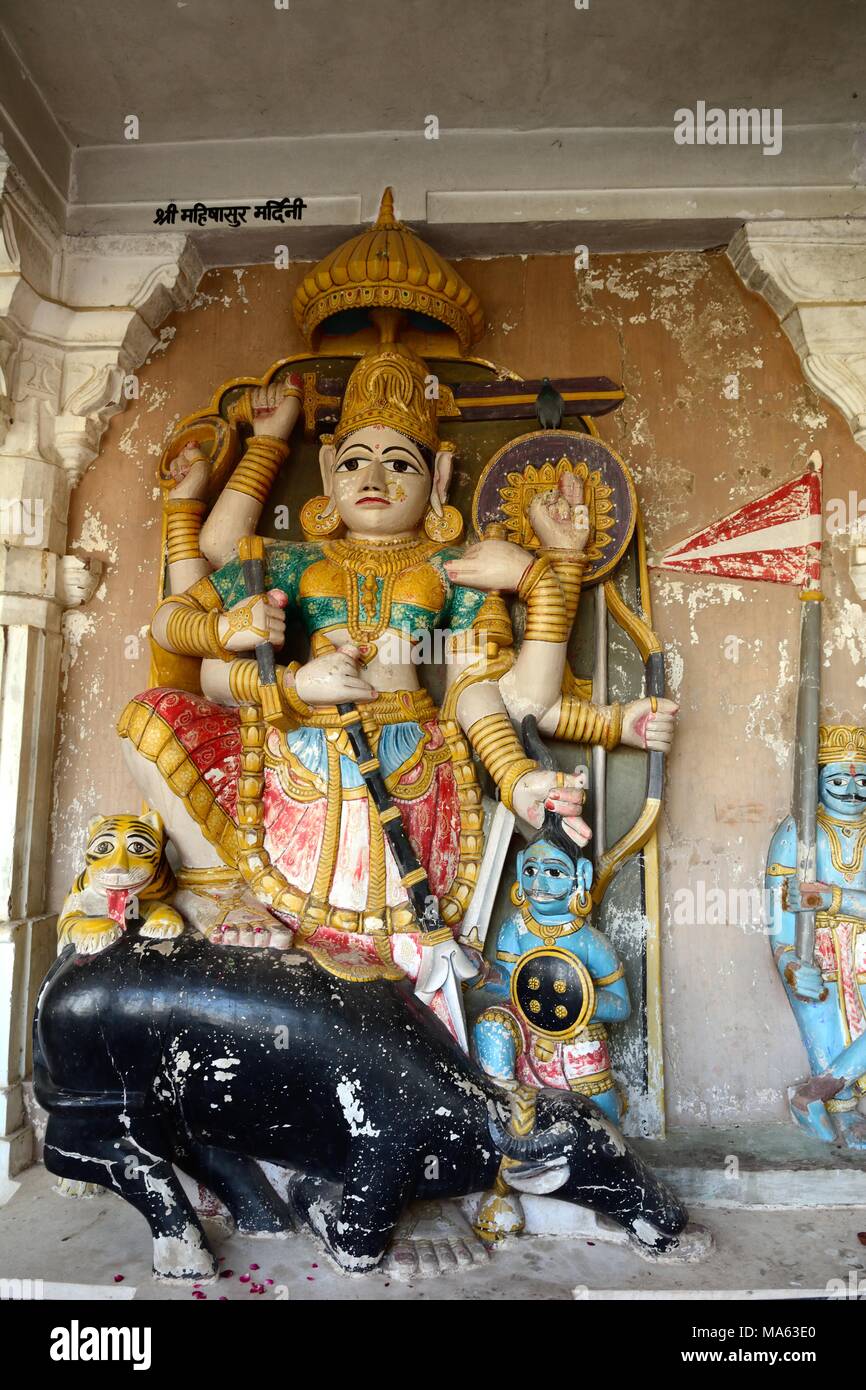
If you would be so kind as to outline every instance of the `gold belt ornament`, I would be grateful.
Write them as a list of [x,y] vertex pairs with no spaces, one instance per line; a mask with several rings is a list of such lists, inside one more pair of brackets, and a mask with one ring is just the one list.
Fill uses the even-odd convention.
[[[410,722],[422,723],[436,718],[438,713],[436,705],[427,691],[421,689],[412,691],[381,692],[376,699],[359,706],[365,724],[379,726]],[[335,705],[312,709],[309,715],[305,717],[304,722],[308,726],[330,729],[345,728],[346,718]]]

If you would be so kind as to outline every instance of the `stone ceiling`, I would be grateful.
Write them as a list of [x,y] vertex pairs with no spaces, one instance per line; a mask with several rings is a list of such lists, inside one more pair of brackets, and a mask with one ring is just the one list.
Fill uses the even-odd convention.
[[[138,231],[153,225],[153,205],[168,199],[226,201],[274,196],[287,186],[309,199],[308,226],[352,226],[373,216],[383,182],[394,182],[401,215],[447,227],[475,226],[482,251],[485,227],[499,226],[502,250],[515,226],[559,229],[567,246],[573,224],[629,224],[629,236],[646,239],[640,223],[679,222],[683,240],[722,237],[746,217],[832,215],[863,213],[866,7],[858,0],[665,0],[590,0],[586,11],[566,0],[288,0],[284,11],[265,0],[4,0],[0,41],[1,122],[8,154],[24,168],[72,231]],[[673,112],[700,99],[711,105],[782,108],[785,136],[781,154],[767,158],[759,148],[687,149],[672,142]],[[138,141],[124,139],[124,118],[132,113],[140,120]],[[425,139],[424,122],[432,114],[440,120],[439,140]]]

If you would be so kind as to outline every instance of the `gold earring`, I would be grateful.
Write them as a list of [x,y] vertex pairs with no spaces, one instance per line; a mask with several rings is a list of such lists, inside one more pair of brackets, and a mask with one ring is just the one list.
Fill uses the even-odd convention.
[[515,881],[510,891],[510,897],[513,904],[519,906],[523,904],[525,900],[525,895],[518,881]]
[[338,510],[328,511],[332,504],[330,497],[319,495],[308,500],[301,509],[300,516],[301,526],[306,539],[311,540],[332,535],[343,525]]
[[568,904],[569,910],[574,916],[580,916],[585,917],[589,912],[592,900],[591,894],[588,890],[580,889],[574,892],[571,897]]
[[429,539],[443,544],[458,543],[462,538],[464,530],[464,522],[460,511],[450,504],[443,506],[442,515],[438,515],[430,505],[424,517],[423,528]]

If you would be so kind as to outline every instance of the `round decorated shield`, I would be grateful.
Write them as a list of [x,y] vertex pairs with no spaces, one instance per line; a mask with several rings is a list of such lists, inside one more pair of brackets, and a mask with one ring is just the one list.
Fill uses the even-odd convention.
[[493,455],[480,476],[473,499],[472,514],[477,535],[484,536],[491,523],[505,528],[505,538],[533,551],[541,544],[530,523],[529,507],[537,494],[554,489],[565,470],[584,483],[584,498],[589,508],[590,536],[586,549],[587,563],[582,587],[597,583],[612,572],[624,554],[633,534],[637,516],[637,502],[633,481],[623,461],[609,445],[586,433],[561,430],[540,430],[515,438]]
[[534,1032],[558,1041],[567,1041],[583,1028],[592,1016],[595,1004],[595,991],[591,975],[582,961],[571,953],[560,948],[543,946],[529,952],[521,958],[511,977],[511,1002],[523,1019]]

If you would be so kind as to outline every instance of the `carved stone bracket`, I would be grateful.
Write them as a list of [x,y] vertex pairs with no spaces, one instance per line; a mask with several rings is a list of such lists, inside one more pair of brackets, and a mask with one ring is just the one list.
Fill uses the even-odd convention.
[[730,260],[746,286],[763,296],[776,313],[785,332],[800,357],[807,381],[843,412],[857,443],[866,450],[866,221],[857,219],[747,222],[734,236],[727,251]]

